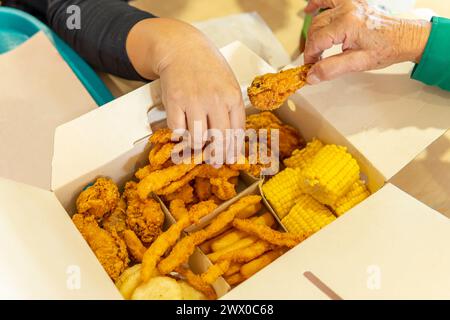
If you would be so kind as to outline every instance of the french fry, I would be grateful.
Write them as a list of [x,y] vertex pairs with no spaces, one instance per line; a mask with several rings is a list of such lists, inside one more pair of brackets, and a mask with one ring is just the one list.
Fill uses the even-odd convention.
[[240,274],[242,275],[244,279],[247,279],[259,271],[272,262],[280,256],[286,251],[279,249],[277,250],[269,251],[269,252],[263,255],[258,258],[251,261],[243,265],[240,269]]
[[224,276],[230,276],[236,273],[239,273],[242,265],[239,263],[232,263],[228,269],[224,274]]
[[[234,229],[233,231],[228,233],[221,236],[216,240],[211,243],[211,247],[212,251],[217,252],[226,248],[232,245],[236,242],[248,236],[248,234],[243,231],[236,230]],[[270,227],[274,226],[275,220],[271,213],[267,212],[262,215],[258,217],[253,217],[249,220],[257,224],[264,224]]]
[[245,280],[247,280],[239,273],[235,273],[229,276],[225,276],[224,278],[227,283],[231,286],[235,286],[239,284]]
[[221,250],[207,255],[209,259],[213,262],[215,262],[219,260],[225,253],[235,250],[241,249],[249,246],[257,241],[256,237],[250,236],[252,237],[247,237],[240,240]]

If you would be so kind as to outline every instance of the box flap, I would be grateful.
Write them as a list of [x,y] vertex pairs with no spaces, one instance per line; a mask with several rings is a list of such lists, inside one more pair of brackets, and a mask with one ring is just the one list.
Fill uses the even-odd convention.
[[344,135],[388,180],[413,159],[430,144],[443,134],[450,126],[450,93],[409,79],[413,65],[408,62],[377,71],[351,74],[330,82],[324,82],[318,85],[305,87],[299,93]]
[[5,299],[121,299],[120,295],[104,270],[58,201],[53,193],[0,178],[0,298]]
[[0,68],[1,72],[0,83],[1,92],[0,99],[0,142],[2,153],[2,159],[0,165],[0,177],[6,178],[25,183],[49,190],[51,186],[51,162],[54,145],[53,141],[55,128],[60,125],[81,115],[95,108],[96,104],[83,86],[43,32],[37,34],[15,49],[4,54],[0,55]]
[[[93,170],[116,158],[133,147],[135,143],[149,136],[151,132],[149,121],[153,123],[165,118],[165,112],[157,108],[153,108],[147,117],[147,113],[150,108],[161,104],[161,96],[159,80],[144,86],[78,118],[57,128],[55,135],[55,142],[53,164],[52,189],[54,190],[84,174]],[[257,74],[274,71],[272,67],[242,44],[238,42],[234,42],[221,50],[234,72],[244,91]]]
[[[450,220],[411,197],[391,184],[387,184],[384,188],[331,224],[281,257],[254,277],[232,291],[233,297],[240,298],[252,297],[257,298],[268,291],[279,293],[289,290],[292,299],[305,297],[304,272],[310,272],[343,299],[450,299],[450,278],[447,273],[450,268],[450,252],[447,247],[450,242]],[[271,281],[276,274],[277,281]],[[269,293],[263,297],[272,298]]]

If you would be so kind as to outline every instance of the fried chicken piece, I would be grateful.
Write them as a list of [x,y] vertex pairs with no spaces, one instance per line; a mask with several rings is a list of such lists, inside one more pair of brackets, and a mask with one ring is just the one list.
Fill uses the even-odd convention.
[[101,264],[110,277],[115,281],[119,278],[120,274],[127,268],[129,261],[128,255],[125,243],[114,230],[110,233],[99,226],[96,220],[96,217],[92,215],[76,214],[72,218],[73,222],[95,254]]
[[161,232],[164,221],[164,214],[159,203],[155,200],[151,198],[147,198],[143,200],[139,197],[137,189],[137,184],[131,181],[125,184],[125,190],[123,195],[127,203],[127,223],[130,229],[133,230],[145,246],[150,245]]
[[177,199],[183,200],[184,203],[187,204],[194,202],[195,200],[193,187],[188,184],[186,184],[176,191],[165,196],[166,201],[170,202],[171,201]]
[[126,202],[122,197],[118,202],[118,203],[114,211],[107,215],[105,215],[101,223],[101,227],[107,231],[111,233],[115,230],[119,236],[122,236],[123,231],[124,231],[128,228],[126,220],[127,219],[126,210]]
[[76,202],[77,212],[81,214],[91,214],[97,218],[101,218],[107,213],[112,212],[115,208],[119,200],[120,196],[117,185],[110,179],[101,177],[91,186],[84,190],[79,196]]
[[233,222],[233,226],[237,229],[257,237],[274,245],[279,246],[290,248],[294,247],[307,238],[311,234],[294,234],[276,231],[266,225],[261,224],[257,224],[247,219],[235,219]]
[[172,130],[168,128],[164,128],[156,131],[150,136],[149,141],[150,143],[154,145],[159,144],[164,144],[170,142],[172,138]]
[[[188,164],[183,163],[176,165],[163,169],[152,172],[147,176],[139,182],[137,187],[138,193],[141,199],[146,199],[150,193],[161,189],[169,185],[173,182],[181,178],[190,171],[194,169],[197,165],[192,162]],[[166,193],[167,194],[177,191],[176,189]]]
[[128,229],[123,231],[123,238],[129,252],[134,259],[134,261],[139,263],[142,262],[143,257],[147,249],[140,240],[137,236],[134,231]]
[[172,215],[177,221],[181,219],[183,216],[188,214],[188,211],[183,200],[179,199],[175,199],[171,201],[170,204],[169,210]]
[[219,177],[230,178],[239,175],[239,171],[233,170],[227,166],[223,166],[217,169],[207,164],[202,164],[197,166],[188,172],[178,180],[171,183],[165,187],[155,191],[156,195],[166,195],[174,192],[185,185],[193,180],[197,177],[206,178],[212,178]]
[[[290,156],[295,149],[302,149],[305,145],[305,141],[296,129],[288,125],[282,123],[280,119],[276,117],[273,113],[266,111],[268,112],[263,112],[249,116],[246,120],[246,129],[252,129],[257,130],[264,129],[268,130],[267,139],[267,144],[268,152],[271,152],[271,134],[273,129],[279,130],[279,155],[281,159],[283,159]],[[258,144],[259,149],[263,147]]]
[[246,121],[246,128],[249,129],[259,129],[268,128],[274,125],[280,125],[284,124],[282,122],[276,115],[269,111],[264,111],[266,112],[262,112],[247,116]]
[[221,200],[228,200],[234,197],[237,193],[235,189],[236,185],[223,178],[212,178],[211,177],[210,182],[212,186],[212,192]]
[[312,65],[305,65],[299,67],[281,71],[278,73],[271,73],[256,77],[247,91],[251,103],[257,108],[261,110],[273,110],[279,108],[289,97],[306,84],[306,77]]
[[301,137],[296,129],[288,125],[284,125],[279,128],[280,132],[279,133],[279,153],[281,160],[291,156],[294,150],[298,149],[302,149],[306,144],[305,140]]
[[257,195],[251,195],[242,198],[232,205],[226,210],[222,212],[216,217],[212,221],[208,226],[201,230],[194,232],[180,240],[175,246],[167,257],[160,262],[158,266],[159,271],[163,274],[167,274],[173,271],[178,267],[187,262],[187,261],[194,251],[196,246],[197,246],[209,239],[214,237],[221,233],[230,226],[235,217],[249,206],[253,206],[261,201],[261,197]]
[[222,204],[224,201],[218,198],[216,195],[212,194],[210,198],[208,200],[212,201],[218,205]]
[[149,154],[149,161],[152,166],[162,166],[167,160],[171,159],[172,153],[172,151],[175,145],[175,143],[167,143],[165,144],[158,144],[153,147]]
[[154,274],[156,267],[162,256],[176,243],[184,229],[194,223],[198,223],[200,219],[213,211],[217,207],[211,200],[206,202],[202,202],[193,206],[187,215],[182,216],[176,223],[172,225],[156,239],[145,253],[143,258],[141,276],[144,283],[149,280],[152,274]]
[[195,187],[195,193],[199,200],[202,201],[208,200],[211,196],[211,185],[209,179],[205,178],[197,177],[195,179],[194,189]]
[[155,171],[167,168],[171,166],[173,166],[173,162],[169,159],[164,164],[160,165],[154,166],[150,164],[143,167],[137,170],[135,174],[135,177],[140,180],[144,179],[147,176],[151,173]]

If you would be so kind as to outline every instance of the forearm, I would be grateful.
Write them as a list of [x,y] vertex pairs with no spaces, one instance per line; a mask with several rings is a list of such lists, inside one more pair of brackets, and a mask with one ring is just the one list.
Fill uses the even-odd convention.
[[202,33],[192,26],[186,23],[177,20],[164,18],[156,18],[143,20],[136,24],[131,30],[128,36],[126,44],[127,53],[133,66],[142,77],[149,79],[156,79],[173,58],[174,54],[183,51],[188,55],[190,51],[190,46],[194,45],[196,50],[203,46],[208,50],[210,45],[209,41],[204,37]]
[[[155,17],[150,14],[136,9],[130,6],[125,1],[115,0],[50,0],[48,3],[47,18],[49,25],[90,64],[98,70],[114,74],[129,79],[142,79],[139,74],[135,69],[128,56],[126,48],[126,43],[130,30],[140,21]],[[67,27],[67,20],[70,16],[67,12],[67,6],[75,5],[80,8],[81,18],[81,28],[72,30]]]

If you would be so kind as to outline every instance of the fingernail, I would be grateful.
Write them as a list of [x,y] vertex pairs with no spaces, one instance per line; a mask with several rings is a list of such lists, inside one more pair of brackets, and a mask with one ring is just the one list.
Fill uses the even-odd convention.
[[321,81],[318,76],[313,73],[312,73],[308,75],[307,79],[307,83],[311,85],[314,85],[320,83]]

